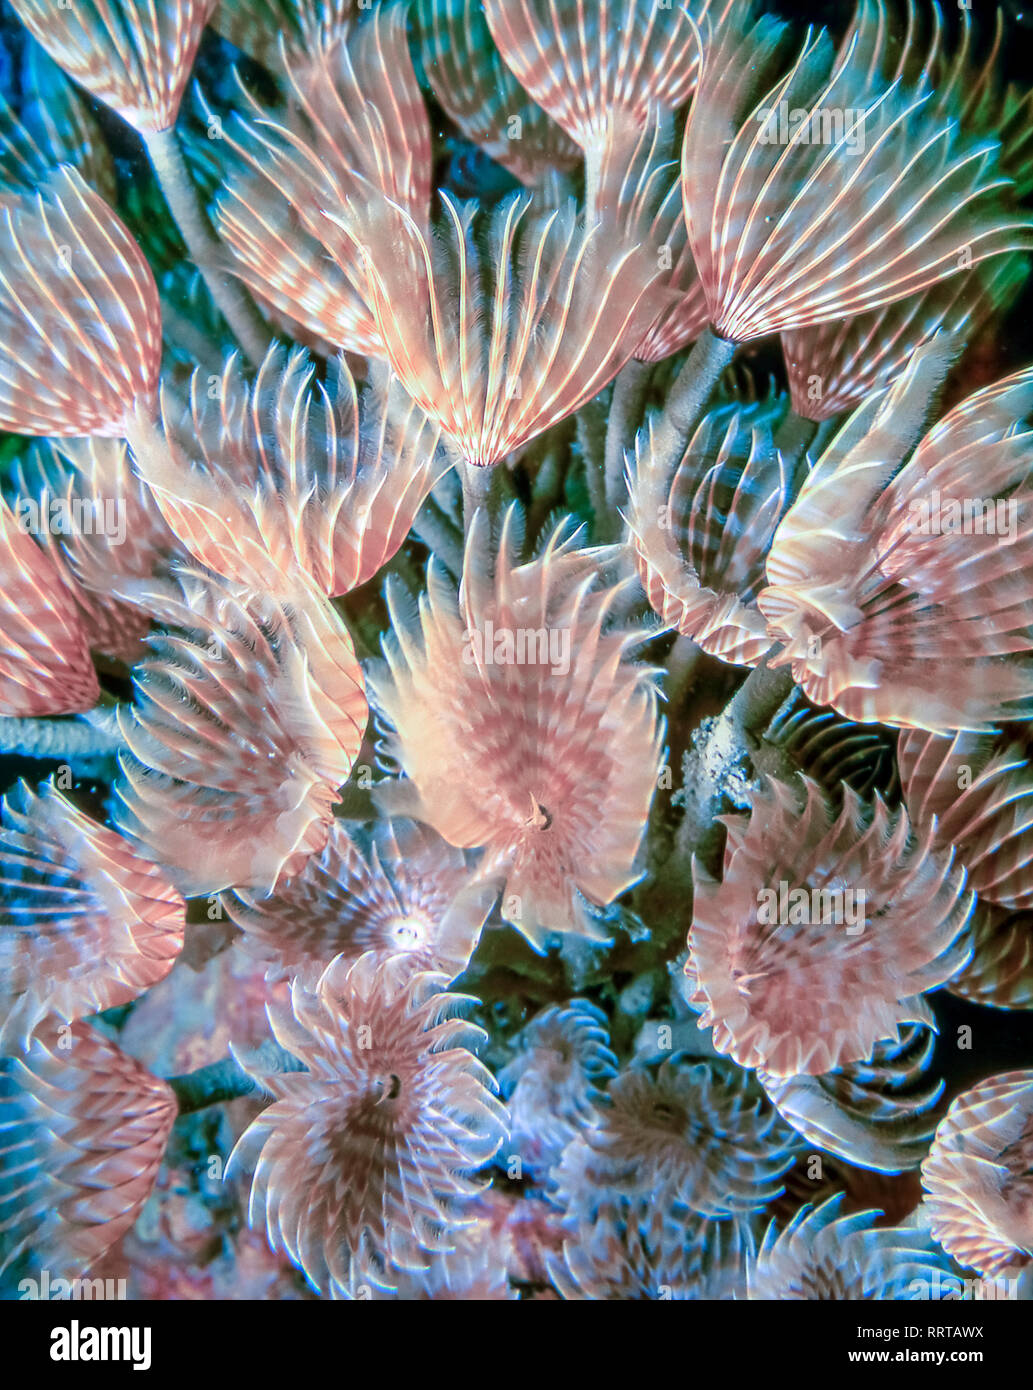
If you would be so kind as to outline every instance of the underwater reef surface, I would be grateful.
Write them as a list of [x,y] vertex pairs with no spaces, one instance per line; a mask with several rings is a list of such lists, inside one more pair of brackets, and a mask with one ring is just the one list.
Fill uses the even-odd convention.
[[9,0],[0,17],[0,1287],[5,1299],[89,1298],[94,1281],[136,1300],[930,1300],[1029,1298],[1033,1284],[1033,410],[1033,94],[1021,58],[1031,16],[1010,2],[990,16],[933,3],[590,0]]

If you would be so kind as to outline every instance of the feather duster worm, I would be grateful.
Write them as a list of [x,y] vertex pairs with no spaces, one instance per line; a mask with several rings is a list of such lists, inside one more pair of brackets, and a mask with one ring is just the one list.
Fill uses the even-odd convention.
[[748,1224],[738,1219],[712,1220],[690,1215],[679,1209],[658,1217],[648,1197],[635,1199],[605,1194],[590,1220],[584,1219],[569,1229],[561,1257],[550,1257],[547,1263],[552,1282],[565,1300],[618,1301],[670,1300],[678,1301],[727,1300],[742,1295],[748,1258],[755,1246]]
[[818,461],[776,533],[767,561],[769,586],[757,598],[772,636],[787,643],[777,662],[791,662],[794,679],[814,703],[829,704],[848,718],[921,728],[938,733],[956,730],[985,731],[999,720],[1028,714],[1033,673],[1033,434],[1021,424],[1033,404],[1033,371],[1022,371],[970,396],[929,431],[901,469],[901,435],[911,430],[925,394],[921,377],[935,362],[935,345],[919,351],[896,386],[869,399],[852,417]]
[[544,186],[573,171],[581,157],[581,150],[557,124],[529,97],[500,57],[478,0],[420,0],[417,10],[422,31],[424,67],[436,100],[468,139],[530,188]]
[[945,120],[953,118],[982,134],[1001,132],[1002,145],[1011,153],[1011,163],[1019,182],[1018,194],[1023,195],[1031,189],[1033,139],[1022,108],[1033,100],[1029,92],[1013,85],[1002,91],[998,70],[1004,27],[1004,12],[995,12],[994,37],[982,60],[974,55],[974,38],[979,32],[968,11],[959,16],[961,28],[955,44],[947,44],[948,29],[938,8],[920,9],[909,3],[903,16],[893,0],[860,0],[840,49],[841,56],[855,55],[873,75],[879,73],[886,82],[903,81],[928,93],[929,110]]
[[568,1212],[587,1213],[603,1192],[648,1199],[658,1224],[676,1207],[710,1218],[742,1217],[761,1208],[782,1190],[782,1178],[793,1162],[796,1140],[749,1077],[715,1062],[692,1063],[673,1057],[659,1066],[655,1078],[646,1069],[629,1068],[608,1086],[608,1101],[596,1126],[586,1129],[569,1147],[556,1174],[557,1198]]
[[708,323],[706,300],[691,255],[682,207],[680,182],[670,157],[674,154],[674,129],[670,114],[661,108],[645,127],[620,125],[606,137],[594,183],[587,190],[589,216],[619,229],[622,237],[651,250],[660,273],[656,286],[658,315],[632,354],[637,361],[652,363],[674,354],[700,334]]
[[783,333],[783,347],[793,411],[804,418],[822,422],[858,406],[873,392],[895,380],[915,350],[943,330],[968,343],[1015,298],[1030,275],[1027,257],[1004,255],[942,281],[926,291],[865,314]]
[[368,387],[360,393],[342,356],[335,360],[326,386],[314,382],[314,365],[304,349],[271,348],[252,386],[246,382],[235,357],[226,363],[214,402],[197,372],[192,379],[188,407],[180,413],[171,397],[162,395],[166,448],[142,446],[136,460],[169,526],[192,555],[209,568],[253,588],[289,595],[292,586],[310,581],[329,597],[344,594],[370,579],[399,549],[431,487],[447,465],[436,460],[437,432],[397,387]]
[[[929,94],[884,81],[866,56],[863,28],[838,59],[825,33],[809,38],[789,72],[765,90],[778,71],[786,26],[767,15],[750,28],[747,10],[719,28],[706,50],[683,146],[683,194],[691,247],[704,288],[714,333],[737,342],[867,311],[917,292],[992,255],[1033,246],[1029,220],[1011,211],[1000,195],[1008,180],[997,171],[997,142],[964,137],[952,123],[925,109]],[[865,10],[865,22],[877,23],[877,13]],[[792,130],[782,117],[793,110]]]
[[[13,793],[0,832],[0,1036],[27,1053],[0,1065],[0,1258],[78,1270],[100,1253],[147,1295],[319,1292],[344,1298],[713,1298],[930,1294],[949,1256],[930,1249],[919,1167],[944,1104],[934,1062],[935,988],[1008,1009],[1033,1001],[1022,716],[1033,712],[1031,371],[987,388],[930,429],[930,406],[965,338],[1016,291],[1033,234],[1020,200],[1033,192],[1033,95],[1000,92],[991,59],[974,66],[968,21],[955,54],[935,5],[927,53],[917,10],[899,27],[884,0],[863,0],[840,49],[811,31],[799,58],[748,0],[485,0],[226,0],[219,25],[270,68],[243,67],[231,116],[222,43],[210,39],[199,76],[210,94],[173,127],[207,0],[84,0],[50,35],[79,34],[90,87],[138,126],[181,238],[146,180],[119,178],[69,80],[15,41],[14,111],[0,111],[0,425],[50,437],[17,461],[0,530],[7,557],[0,711],[0,745],[73,763],[85,794],[113,806],[110,830],[47,791]],[[999,1242],[1006,1269],[1029,1265],[1026,1098],[978,1159],[957,1139],[940,1215],[951,1239]],[[152,620],[163,626],[119,714],[47,717],[99,694],[86,649],[130,659]],[[738,342],[783,333],[797,403],[818,420],[865,396],[841,427],[811,428],[761,385],[764,347],[717,383]],[[232,1167],[254,1161],[250,1234],[237,1245],[235,1189],[216,1197],[201,1161],[252,1122]],[[363,653],[385,648],[375,675],[384,777],[351,785],[369,711],[342,600]],[[590,518],[594,541],[615,538],[628,448],[650,405],[659,405],[631,456],[628,545],[588,550],[563,513]],[[123,1252],[107,1248],[141,1210],[171,1122],[171,1090],[185,1113],[145,1218]],[[500,1088],[473,1056],[484,1036],[452,1015],[472,1003],[491,1021]],[[666,754],[656,677],[638,648],[664,657],[674,724]],[[143,229],[162,295],[124,229],[89,184]],[[271,345],[244,287],[310,352]],[[676,943],[694,854],[703,864],[685,956]],[[412,601],[411,533],[432,555],[425,595]],[[719,660],[759,667],[717,718],[734,678]],[[124,537],[87,523],[110,500]],[[217,199],[228,252],[210,236],[205,209]],[[983,533],[952,526],[981,497]],[[689,362],[649,368],[699,334]],[[709,878],[733,801],[721,883]],[[844,1187],[844,1204],[796,1214]],[[474,980],[482,1003],[443,992]],[[822,399],[800,400],[806,368]],[[389,565],[389,602],[371,586]]]
[[0,194],[0,428],[23,434],[123,436],[136,409],[154,410],[161,352],[161,322],[157,288],[145,258],[115,213],[69,168],[55,174],[34,199]]
[[22,783],[4,799],[0,847],[0,1047],[9,1048],[13,1039],[23,1049],[36,1026],[50,1014],[68,1022],[128,1002],[167,975],[184,945],[185,904],[157,867],[141,858],[121,836],[89,818],[46,782],[37,794]]
[[142,640],[149,627],[149,615],[138,607],[115,598],[112,591],[124,580],[149,579],[181,548],[166,525],[146,484],[133,474],[126,445],[120,440],[87,438],[40,442],[16,470],[17,504],[28,518],[39,518],[46,550],[74,597],[91,649],[131,663],[143,656]]
[[518,1263],[513,1233],[490,1209],[485,1212],[486,1200],[474,1198],[470,1208],[477,1218],[471,1225],[464,1225],[454,1233],[454,1250],[428,1255],[426,1270],[396,1275],[397,1289],[390,1295],[399,1301],[516,1301],[520,1293],[511,1285],[509,1271]]
[[821,1300],[850,1301],[931,1298],[951,1269],[924,1231],[906,1228],[875,1228],[876,1212],[842,1215],[843,1196],[837,1195],[816,1208],[804,1207],[780,1234],[772,1222],[757,1254],[748,1267],[748,1298],[760,1300]]
[[[597,0],[593,5],[581,0],[485,0],[485,17],[504,60],[536,103],[557,122],[588,157],[596,156],[615,128],[626,125],[644,129],[657,106],[674,111],[689,99],[696,85],[700,57],[698,32],[687,8],[663,10],[651,0]],[[706,0],[696,11],[705,14],[710,2]]]
[[288,68],[295,63],[302,62],[320,47],[347,33],[358,10],[370,8],[357,0],[219,0],[210,18],[213,28],[250,57],[271,69],[278,70],[285,56]]
[[204,26],[217,0],[117,0],[77,0],[65,6],[45,0],[11,0],[16,13],[42,47],[78,83],[140,132],[168,130],[174,125]]
[[246,604],[231,587],[185,576],[182,600],[145,595],[164,620],[194,634],[187,639],[168,635],[152,638],[156,654],[140,665],[135,677],[139,705],[119,717],[127,747],[113,815],[119,828],[165,866],[185,895],[211,894],[235,885],[271,892],[280,878],[298,874],[308,856],[325,848],[338,788],[346,781],[362,740],[368,714],[362,677],[348,632],[322,596],[298,589],[288,606],[256,595]]
[[869,1060],[855,1063],[821,1076],[772,1077],[759,1067],[758,1079],[783,1118],[811,1145],[844,1158],[847,1162],[882,1172],[898,1173],[918,1166],[928,1149],[938,1118],[937,1109],[945,1084],[928,1080],[935,1046],[935,1032],[929,1026],[909,1025],[902,1028],[900,1041],[877,1043]]
[[793,1145],[760,1094],[742,1073],[733,1074],[716,1065],[672,1058],[662,1063],[655,1077],[643,1069],[630,1069],[610,1085],[608,1104],[602,1110],[597,1124],[570,1142],[555,1173],[554,1199],[565,1211],[563,1257],[548,1261],[553,1283],[567,1299],[733,1298],[745,1277],[745,1257],[755,1249],[749,1216],[782,1190],[780,1179],[793,1162]]
[[1033,914],[1028,911],[1012,912],[977,900],[971,931],[973,950],[971,962],[953,977],[947,986],[951,993],[975,1003],[1002,1009],[1033,1009]]
[[801,1151],[794,1169],[787,1175],[785,1194],[768,1209],[768,1216],[781,1227],[787,1224],[805,1205],[819,1206],[831,1197],[842,1196],[844,1213],[876,1212],[876,1226],[881,1228],[921,1224],[916,1213],[922,1197],[920,1176],[916,1168],[896,1175],[853,1165],[827,1152],[820,1153],[820,1163],[816,1165],[814,1149]]
[[[914,351],[943,328],[970,342],[988,321],[1014,298],[1029,274],[1029,261],[1024,257],[1004,256],[966,270],[967,257],[951,277],[918,294],[860,316],[785,332],[783,342],[794,412],[813,420],[824,420],[860,404],[870,392],[892,382]],[[909,6],[906,34],[899,53],[889,43],[893,29],[881,2],[863,0],[843,47],[846,53],[853,42],[872,73],[881,72],[886,83],[904,81],[927,96],[925,112],[946,125],[956,120],[965,134],[999,142],[999,170],[1014,184],[1000,193],[1014,210],[1033,188],[1033,142],[1030,137],[1033,93],[1002,88],[994,75],[1003,33],[1003,14],[998,11],[994,43],[982,65],[972,62],[972,25],[969,11],[961,11],[962,36],[952,56],[945,51],[939,12],[932,9],[932,34],[926,53],[920,50],[914,9]]]
[[387,748],[418,794],[421,816],[454,845],[485,848],[482,869],[506,874],[502,912],[540,949],[549,930],[597,933],[586,904],[607,905],[637,879],[634,863],[657,778],[661,735],[650,671],[626,659],[642,633],[608,626],[614,603],[626,587],[596,582],[612,551],[578,549],[565,524],[555,530],[535,560],[516,564],[518,512],[512,507],[506,517],[492,573],[487,517],[479,511],[468,536],[459,602],[433,565],[417,622],[407,621],[397,589],[388,590],[393,632],[385,646],[387,665],[369,677],[378,707],[391,725]]
[[3,1253],[0,1269],[27,1251],[43,1266],[73,1277],[89,1269],[132,1227],[152,1190],[176,1114],[176,1102],[171,1088],[85,1023],[36,1037],[24,1057],[5,1059],[0,1068],[0,1243]]
[[936,843],[955,846],[959,860],[968,870],[968,885],[983,901],[1017,909],[1033,908],[1033,778],[1024,726],[992,735],[959,733],[948,739],[912,730],[903,730],[898,743],[898,756],[905,799],[914,825],[935,827]]
[[628,228],[605,218],[589,225],[572,202],[548,215],[528,217],[529,200],[521,194],[498,205],[487,228],[475,225],[476,205],[459,206],[442,193],[447,232],[436,243],[404,209],[391,212],[393,227],[388,237],[355,207],[340,225],[362,246],[370,304],[391,366],[415,402],[440,424],[464,461],[478,467],[492,466],[595,397],[626,363],[671,296],[660,277],[658,249],[643,245]]
[[99,697],[99,682],[89,654],[87,636],[74,595],[54,561],[23,529],[22,520],[0,499],[0,716],[23,716],[70,713],[91,709]]
[[355,352],[383,356],[386,350],[369,307],[362,256],[346,229],[353,219],[351,199],[361,199],[377,240],[391,239],[396,207],[404,209],[422,226],[429,218],[431,183],[430,127],[407,44],[404,5],[382,6],[348,38],[320,44],[291,79],[292,105],[278,122],[251,101],[251,116],[226,130],[227,142],[239,157],[216,209],[217,228],[236,259],[236,272],[259,300],[296,321],[323,340]]
[[71,164],[79,171],[86,183],[108,203],[115,204],[118,193],[114,159],[104,142],[100,124],[79,92],[38,45],[32,44],[21,69],[22,93],[20,116],[0,97],[0,185],[14,191],[31,193],[47,180],[58,164]]
[[318,1290],[345,1297],[366,1285],[391,1289],[400,1275],[426,1268],[428,1254],[454,1249],[457,1235],[477,1219],[472,1200],[483,1186],[472,1176],[490,1161],[505,1136],[506,1114],[495,1098],[493,1080],[471,1051],[483,1037],[479,1029],[450,1014],[459,998],[434,992],[442,977],[419,975],[400,988],[388,971],[367,954],[344,971],[341,964],[330,968],[313,996],[294,984],[291,1011],[269,1013],[278,1042],[307,1065],[309,1072],[257,1077],[275,1099],[250,1127],[231,1156],[230,1167],[255,1162],[248,1221],[263,1224],[274,1250],[283,1250]]
[[1033,1261],[1033,1208],[1030,1173],[1033,1166],[1033,1071],[1015,1071],[986,1079],[957,1097],[939,1127],[931,1149],[921,1168],[931,1232],[951,1256],[989,1278]]
[[213,302],[252,360],[259,360],[267,345],[267,327],[236,281],[225,277],[221,251],[175,133],[177,116],[205,24],[217,0],[131,0],[96,0],[54,5],[47,0],[21,0],[16,9],[32,33],[69,74],[138,132],[173,218]]
[[584,1129],[597,1122],[605,1084],[617,1075],[617,1059],[610,1049],[606,1014],[584,999],[574,999],[563,1005],[552,1006],[538,1014],[522,1029],[516,1040],[517,1054],[499,1074],[499,1082],[511,1116],[510,1146],[530,1173],[540,1179],[559,1160],[565,1147]]
[[401,974],[430,970],[454,980],[466,967],[497,895],[497,884],[475,878],[465,855],[445,842],[431,828],[403,819],[377,824],[367,850],[340,821],[333,824],[324,850],[307,861],[298,875],[283,882],[274,897],[261,900],[245,893],[226,898],[224,907],[244,933],[244,945],[270,964],[270,975],[298,976],[310,989],[335,956],[353,960],[369,952],[378,962],[392,962]]
[[506,62],[529,92],[584,152],[587,213],[619,226],[654,249],[673,297],[633,352],[637,359],[654,363],[674,353],[698,335],[707,324],[706,304],[689,250],[677,179],[655,218],[636,206],[645,185],[663,192],[670,181],[666,152],[648,138],[649,155],[643,172],[639,139],[659,120],[686,104],[694,91],[700,68],[701,35],[696,23],[721,25],[732,7],[727,1],[712,15],[710,0],[664,11],[651,0],[606,0],[589,6],[582,0],[488,0],[484,12]]
[[773,445],[772,428],[780,408],[776,403],[727,415],[711,411],[686,443],[672,478],[654,445],[651,423],[637,437],[634,462],[629,467],[628,519],[640,578],[652,606],[663,620],[712,655],[735,664],[754,665],[770,646],[766,622],[754,600],[764,584],[764,557],[789,498],[790,483],[782,456]]
[[952,852],[935,850],[930,831],[914,833],[904,810],[889,811],[878,796],[870,807],[847,787],[837,815],[815,783],[803,778],[806,790],[802,810],[796,792],[776,781],[751,796],[751,816],[724,818],[728,833],[722,882],[709,881],[697,864],[688,968],[695,1005],[703,1010],[699,1026],[713,1026],[713,1045],[744,1067],[760,1067],[775,1077],[814,1076],[869,1058],[880,1040],[899,1040],[901,1024],[932,1020],[917,996],[946,982],[968,959],[972,949],[963,932],[971,910],[971,895],[964,892],[965,871],[953,863]]
[[864,725],[845,720],[830,710],[820,710],[809,704],[795,686],[790,695],[763,733],[764,742],[782,749],[797,768],[818,783],[830,796],[839,797],[843,782],[867,799],[877,790],[890,805],[900,799],[899,773],[896,754],[897,742],[892,732],[873,725]]

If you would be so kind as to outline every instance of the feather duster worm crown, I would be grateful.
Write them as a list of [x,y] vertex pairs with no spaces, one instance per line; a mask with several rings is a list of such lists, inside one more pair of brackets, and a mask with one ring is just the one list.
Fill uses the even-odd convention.
[[485,514],[475,517],[468,539],[459,601],[433,566],[416,623],[406,621],[397,589],[389,599],[395,624],[385,667],[370,675],[376,705],[390,724],[387,748],[418,794],[422,816],[452,844],[484,848],[483,869],[504,874],[503,914],[540,947],[548,931],[594,931],[586,904],[607,905],[635,879],[634,862],[657,775],[661,735],[650,671],[626,659],[642,634],[608,625],[621,585],[605,587],[598,579],[610,552],[580,549],[564,524],[554,531],[535,560],[518,565],[518,511],[507,512],[494,568],[488,552],[489,530]]
[[37,1036],[23,1055],[0,1062],[0,1269],[29,1250],[39,1264],[72,1276],[88,1270],[132,1227],[151,1192],[176,1114],[176,1102],[172,1089],[87,1024],[79,1023]]
[[237,156],[217,206],[216,225],[237,261],[237,273],[259,299],[333,345],[382,357],[385,349],[369,306],[361,254],[348,230],[349,201],[357,197],[370,204],[367,213],[376,238],[391,238],[395,207],[406,209],[421,227],[429,218],[431,183],[430,127],[406,41],[405,5],[382,5],[346,39],[342,34],[318,43],[308,58],[291,72],[291,104],[278,119],[249,99],[250,113],[227,128],[227,140]]
[[[1002,256],[957,272],[924,292],[840,322],[832,321],[784,333],[783,344],[794,410],[812,420],[825,420],[860,404],[870,392],[893,381],[913,352],[943,327],[969,342],[1014,298],[1030,273],[1028,257]],[[905,37],[897,53],[892,42],[894,11],[877,0],[864,0],[844,43],[845,51],[853,44],[873,73],[882,72],[887,83],[903,80],[928,94],[926,111],[946,126],[953,118],[966,135],[999,142],[999,169],[1013,184],[1000,192],[1013,209],[1033,188],[1033,143],[1030,138],[1033,93],[1003,88],[994,74],[1003,36],[1003,14],[998,11],[992,47],[982,64],[973,60],[974,35],[970,12],[961,11],[962,33],[954,54],[947,54],[939,11],[934,7],[926,17],[909,5]],[[919,32],[923,18],[932,30],[926,52],[920,47]]]
[[535,101],[530,99],[497,50],[479,0],[420,0],[417,9],[422,27],[425,74],[438,102],[471,142],[508,169],[523,185],[532,188],[553,182],[560,174],[572,172],[581,159],[581,150]]
[[866,798],[878,789],[890,803],[899,799],[899,774],[896,757],[897,742],[893,732],[874,725],[860,724],[845,720],[831,710],[815,708],[795,686],[764,732],[764,741],[785,751],[797,767],[831,794],[838,796],[841,783],[845,783]]
[[790,484],[785,463],[773,444],[772,427],[782,410],[777,399],[769,405],[724,417],[712,411],[689,439],[672,477],[667,476],[654,441],[651,421],[636,439],[635,460],[629,475],[629,522],[640,579],[658,616],[711,654],[735,664],[754,665],[770,647],[766,622],[754,601],[765,580],[764,556],[789,500]]
[[951,980],[948,987],[951,993],[976,1003],[997,1008],[1025,1010],[1033,1008],[1033,923],[1028,910],[1013,911],[977,900],[971,930],[973,950],[971,963]]
[[15,1039],[24,1047],[37,1023],[52,1014],[63,1020],[74,1020],[130,1001],[168,974],[184,944],[185,903],[156,866],[139,856],[128,841],[80,812],[48,782],[36,793],[23,784],[4,799],[0,849],[0,966],[4,978],[0,998],[0,1047]]
[[[748,11],[742,10],[719,26],[705,50],[702,70],[686,128],[683,155],[683,193],[690,240],[716,334],[737,341],[836,319],[900,299],[995,254],[1033,246],[1030,222],[1001,202],[1008,181],[996,168],[997,143],[964,137],[953,123],[926,109],[930,94],[885,81],[865,56],[861,29],[838,60],[825,33],[809,38],[788,73],[764,91],[779,69],[787,26],[766,15],[750,29]],[[779,113],[806,111],[807,119],[782,132]],[[868,23],[879,23],[875,8],[864,11]],[[834,112],[841,118],[839,127],[827,123]]]
[[617,1058],[610,1049],[606,1014],[586,1000],[574,999],[565,1005],[553,1006],[536,1015],[517,1037],[518,1053],[498,1076],[511,1116],[511,1146],[533,1174],[543,1175],[561,1158],[564,1148],[584,1129],[598,1122],[604,1084],[617,1075]]
[[[0,756],[57,773],[0,792],[0,1060],[0,1278],[125,1274],[128,1298],[549,1299],[899,1299],[944,1293],[952,1259],[1031,1285],[1029,1071],[1003,1071],[1033,1001],[1033,385],[1006,324],[1033,262],[1033,91],[1006,85],[1022,20],[1011,0],[994,25],[941,13],[940,0],[872,0],[807,31],[744,0],[14,0],[30,32],[0,32],[0,395]],[[979,1072],[944,1035],[970,1002],[980,1005]]]
[[[83,438],[40,441],[16,467],[14,477],[23,518],[39,522],[44,534],[38,537],[73,597],[91,650],[129,663],[144,655],[142,641],[150,625],[150,615],[138,606],[113,596],[121,582],[149,579],[165,569],[182,547],[165,523],[148,486],[134,474],[127,447],[122,440]],[[45,520],[53,516],[59,524],[52,528]]]
[[751,1299],[855,1301],[931,1297],[931,1292],[949,1273],[949,1265],[927,1234],[917,1229],[875,1228],[876,1212],[864,1212],[852,1215],[842,1213],[843,1198],[840,1194],[815,1208],[803,1207],[781,1233],[772,1222],[757,1256],[749,1265],[748,1288]]
[[1033,1258],[1033,1213],[1031,1209],[1030,1174],[1033,1151],[1033,1071],[1018,1071],[988,1078],[956,1098],[938,1129],[932,1147],[921,1168],[931,1231],[953,1258],[991,1278],[1010,1268],[1027,1266]]
[[99,681],[89,655],[86,631],[77,607],[74,589],[66,583],[58,566],[23,528],[21,517],[12,512],[6,501],[0,498],[0,591],[2,595],[3,647],[0,656],[0,714],[6,717],[71,713],[92,708],[99,695]]
[[395,385],[369,386],[360,392],[342,356],[334,361],[327,384],[315,382],[313,362],[303,350],[272,347],[252,384],[245,382],[238,359],[227,360],[213,401],[198,372],[192,377],[188,405],[180,411],[171,393],[162,399],[167,449],[142,449],[136,462],[168,524],[189,552],[204,565],[243,585],[284,594],[309,580],[328,597],[346,593],[368,580],[399,549],[430,489],[446,466],[437,459],[437,432]]
[[688,965],[702,1026],[713,1026],[713,1045],[744,1067],[760,1067],[775,1076],[816,1075],[868,1057],[880,1039],[898,1039],[901,1024],[930,1019],[917,996],[946,982],[967,960],[972,949],[963,932],[973,902],[950,850],[936,851],[930,832],[914,835],[904,810],[889,811],[878,796],[870,806],[844,787],[842,810],[836,815],[816,784],[804,778],[804,797],[776,781],[751,797],[751,816],[725,818],[729,833],[722,882],[709,881],[697,864]]
[[476,1220],[473,1199],[482,1187],[473,1175],[491,1159],[505,1138],[506,1118],[490,1076],[471,1051],[484,1035],[453,1013],[459,999],[435,992],[442,978],[423,974],[400,988],[388,970],[367,954],[345,971],[339,962],[327,971],[313,995],[294,984],[290,1011],[269,1014],[277,1041],[309,1067],[307,1073],[259,1077],[275,1099],[243,1135],[230,1164],[256,1163],[249,1210],[251,1224],[263,1223],[274,1248],[284,1250],[318,1289],[346,1297],[362,1284],[391,1288],[393,1270],[420,1271],[430,1254],[451,1249],[462,1226]]
[[794,1160],[794,1142],[756,1087],[741,1072],[734,1074],[719,1063],[695,1063],[677,1055],[662,1062],[655,1075],[642,1068],[629,1068],[611,1083],[597,1121],[567,1146],[554,1173],[554,1200],[564,1209],[563,1259],[549,1262],[554,1283],[565,1298],[728,1298],[744,1282],[746,1257],[755,1249],[750,1215],[781,1191],[781,1179]]
[[499,891],[495,881],[476,876],[467,856],[422,824],[403,819],[378,824],[366,849],[358,833],[334,822],[322,853],[309,859],[297,875],[284,882],[272,898],[261,899],[242,893],[226,898],[226,910],[244,933],[244,946],[270,963],[270,972],[299,978],[311,988],[334,958],[353,960],[369,952],[379,961],[392,962],[401,975],[433,970],[453,979],[464,971]]
[[64,169],[51,178],[34,198],[0,195],[0,427],[23,434],[122,436],[136,409],[153,410],[156,395],[161,351],[161,321],[157,287],[142,252],[110,207],[89,189],[75,170]]
[[924,399],[923,375],[936,367],[937,343],[917,352],[895,387],[872,397],[853,414],[818,461],[775,534],[767,561],[768,586],[757,598],[772,636],[787,643],[778,661],[792,663],[793,676],[813,702],[831,705],[848,718],[921,728],[938,733],[962,729],[984,732],[999,720],[1028,716],[1033,668],[1033,604],[1031,546],[1033,435],[1022,425],[1033,401],[1033,373],[1026,370],[973,394],[926,433],[903,468],[915,435],[914,407]]
[[931,1078],[936,1035],[931,1025],[905,1025],[899,1040],[877,1043],[870,1058],[819,1076],[774,1077],[758,1067],[758,1079],[781,1115],[809,1144],[873,1171],[895,1173],[917,1167],[927,1152],[938,1118],[938,1105],[946,1083]]
[[[586,1130],[557,1172],[558,1191],[567,1209],[605,1190],[647,1198],[662,1210],[675,1203],[703,1216],[725,1218],[758,1210],[781,1191],[781,1179],[793,1162],[794,1140],[757,1087],[743,1073],[726,1071],[721,1063],[693,1063],[679,1056],[663,1062],[654,1077],[644,1069],[629,1068],[610,1084],[598,1124]],[[579,1194],[576,1188],[568,1189],[572,1165],[584,1163],[592,1175]]]
[[748,1223],[737,1219],[717,1220],[688,1216],[680,1210],[660,1215],[648,1197],[631,1198],[606,1194],[590,1219],[568,1224],[561,1257],[551,1257],[547,1263],[552,1283],[565,1300],[638,1301],[642,1300],[711,1301],[733,1299],[744,1284],[748,1259],[756,1245]]
[[864,314],[783,334],[783,349],[793,410],[803,417],[816,421],[829,420],[862,404],[869,394],[890,384],[904,370],[913,353],[943,330],[966,342],[974,341],[983,328],[1005,312],[1029,278],[1030,258],[1019,255],[996,256],[965,273],[955,274],[926,291]]
[[31,33],[69,75],[139,131],[162,131],[173,127],[204,27],[218,0],[78,0],[64,5],[42,0],[13,0],[14,8]]
[[946,739],[916,731],[903,731],[897,745],[904,795],[915,825],[935,823],[938,843],[956,845],[958,857],[967,869],[969,885],[983,901],[1018,909],[1033,908],[1033,782],[1029,765],[1025,726],[1017,726],[994,735],[958,734]]
[[[631,357],[672,294],[661,282],[657,252],[607,217],[589,223],[571,201],[554,213],[534,215],[528,199],[518,195],[497,206],[487,228],[478,225],[475,205],[459,206],[443,193],[446,233],[436,241],[405,210],[392,210],[393,229],[386,239],[381,228],[357,233],[366,269],[369,299],[391,367],[416,403],[439,423],[461,457],[475,466],[492,466],[597,395]],[[353,207],[350,220],[361,225],[366,214]]]
[[152,857],[168,866],[178,887],[188,895],[211,894],[232,886],[272,890],[280,877],[298,873],[308,856],[324,849],[338,789],[347,779],[361,742],[368,714],[361,671],[348,632],[321,595],[298,588],[288,606],[253,596],[245,602],[233,588],[186,574],[181,599],[152,595],[151,604],[166,622],[193,634],[190,638],[167,635],[153,639],[156,653],[137,669],[138,706],[119,715],[127,746],[114,812],[116,823]]
[[[504,59],[539,106],[549,113],[583,150],[603,138],[623,119],[644,127],[654,107],[679,108],[689,99],[695,87],[699,62],[699,35],[688,10],[680,5],[666,12],[651,0],[597,0],[593,5],[581,0],[486,0],[485,16]],[[705,14],[709,0],[696,9]]]

